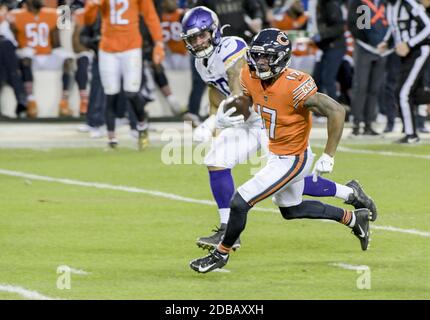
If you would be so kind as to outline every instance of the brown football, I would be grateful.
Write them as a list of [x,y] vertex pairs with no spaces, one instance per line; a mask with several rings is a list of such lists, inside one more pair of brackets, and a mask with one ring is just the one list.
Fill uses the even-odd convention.
[[252,105],[252,100],[249,96],[243,95],[239,95],[241,96],[238,96],[232,101],[224,105],[224,112],[233,107],[236,107],[236,111],[231,116],[244,115],[244,119],[245,121],[249,118],[251,111],[250,113],[250,108]]

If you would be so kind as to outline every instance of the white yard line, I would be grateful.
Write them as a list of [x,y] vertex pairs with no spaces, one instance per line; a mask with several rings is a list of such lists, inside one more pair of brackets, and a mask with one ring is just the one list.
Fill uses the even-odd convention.
[[403,229],[395,227],[389,226],[385,226],[371,225],[371,229],[381,230],[388,231],[417,235],[425,237],[430,237],[430,232],[421,231],[414,229]]
[[39,293],[40,292],[29,290],[19,286],[15,286],[7,284],[0,284],[0,292],[4,292],[13,293],[17,294],[23,297],[28,299],[39,300],[57,300],[56,298],[52,298]]
[[337,267],[348,270],[369,270],[369,267],[366,265],[354,265],[343,263],[333,263],[329,264],[329,265]]
[[[430,160],[430,155],[423,155],[408,153],[402,153],[387,151],[368,150],[364,149],[357,149],[346,147],[339,146],[336,150],[343,152],[361,154],[378,155],[394,157],[401,157],[414,158]],[[312,146],[324,149],[325,147],[324,145],[316,144],[312,144]]]
[[213,272],[225,273],[229,273],[232,271],[222,268],[223,269],[218,268],[216,269],[214,269]]
[[[8,176],[19,177],[25,179],[60,183],[70,185],[80,186],[101,189],[121,191],[135,193],[139,193],[164,198],[171,200],[180,201],[190,203],[214,206],[217,204],[214,201],[185,197],[175,194],[140,188],[114,185],[104,183],[88,182],[63,178],[56,178],[9,170],[4,169],[0,169],[0,174]],[[424,237],[430,237],[430,232],[411,229],[405,229],[389,226],[378,226],[372,224],[372,228],[376,230],[381,230],[416,235]],[[264,212],[278,212],[278,210],[269,208],[261,208],[257,207],[252,210]]]

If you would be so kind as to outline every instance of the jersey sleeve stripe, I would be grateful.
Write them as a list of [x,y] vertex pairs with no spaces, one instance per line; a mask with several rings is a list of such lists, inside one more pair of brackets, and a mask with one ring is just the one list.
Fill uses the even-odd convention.
[[307,80],[298,87],[293,91],[293,95],[296,95],[300,90],[300,89],[311,81],[314,81],[310,78]]
[[240,41],[238,41],[236,40],[237,47],[236,48],[233,52],[229,53],[226,57],[223,58],[223,62],[224,62],[234,55],[235,55],[240,52],[245,48],[246,48],[246,44]]
[[297,97],[297,99],[292,100],[295,102],[294,107],[295,108],[297,108],[298,105],[309,96],[313,95],[315,90],[316,88],[317,90],[317,86],[314,84],[310,90],[303,94]]
[[244,48],[235,54],[231,56],[227,60],[223,60],[225,65],[227,69],[228,68],[236,61],[241,57],[245,55],[246,51],[246,48]]

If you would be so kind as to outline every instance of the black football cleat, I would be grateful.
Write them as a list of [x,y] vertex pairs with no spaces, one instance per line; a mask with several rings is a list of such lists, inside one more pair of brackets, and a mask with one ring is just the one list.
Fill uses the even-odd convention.
[[368,208],[371,213],[371,222],[375,221],[377,217],[377,210],[376,205],[372,199],[372,198],[367,195],[358,181],[354,180],[348,181],[346,185],[354,190],[354,191],[345,202],[345,204],[353,205],[355,209]]
[[116,150],[118,146],[118,140],[116,139],[109,139],[108,144],[109,149],[114,150]]
[[201,273],[206,273],[214,270],[220,268],[224,267],[227,263],[229,258],[229,254],[223,254],[218,251],[219,250],[214,249],[214,250],[204,257],[193,260],[190,263],[190,267],[195,271]]
[[215,227],[212,231],[216,233],[206,237],[202,237],[198,238],[196,242],[197,246],[202,248],[203,249],[209,249],[209,250],[217,247],[217,246],[222,240],[226,229],[226,225],[222,223],[220,227]]
[[[216,227],[211,231],[216,232],[212,235],[207,237],[201,237],[196,240],[196,242],[197,246],[203,249],[207,249],[210,250],[216,248],[218,245],[223,239],[225,232],[226,228],[226,224],[221,224],[221,226],[220,227]],[[232,247],[233,250],[239,249],[241,245],[240,240],[240,238],[238,238]]]
[[352,227],[352,233],[360,240],[361,248],[363,251],[367,250],[369,242],[370,236],[370,230],[369,232],[370,226],[369,221],[371,217],[371,213],[368,209],[364,208],[360,209],[358,209],[353,211],[356,217],[356,219],[354,227]]
[[405,135],[404,137],[396,141],[395,142],[395,143],[402,144],[418,144],[420,142],[420,138],[416,135]]

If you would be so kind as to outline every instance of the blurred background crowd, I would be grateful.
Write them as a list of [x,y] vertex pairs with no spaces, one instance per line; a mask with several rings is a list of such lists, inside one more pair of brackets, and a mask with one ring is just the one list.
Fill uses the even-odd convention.
[[[260,29],[272,26],[287,31],[293,43],[292,67],[312,74],[321,92],[325,93],[342,104],[347,111],[347,120],[351,122],[353,136],[376,136],[393,131],[396,118],[401,117],[397,88],[400,81],[407,81],[400,71],[403,58],[394,50],[377,50],[391,26],[384,0],[212,0],[153,0],[163,29],[166,56],[162,66],[152,63],[153,40],[143,18],[140,22],[140,30],[143,41],[143,79],[140,93],[145,104],[160,98],[167,110],[160,113],[173,119],[191,121],[196,128],[208,113],[204,109],[205,85],[195,71],[193,57],[189,55],[180,36],[181,30],[181,20],[186,10],[198,5],[207,6],[218,14],[224,35],[233,35],[241,37],[249,42]],[[35,94],[35,90],[45,90],[47,94],[58,88],[59,93],[55,95],[58,118],[79,118],[86,123],[78,129],[90,134],[93,139],[104,136],[106,99],[98,66],[98,54],[101,29],[100,17],[91,25],[84,23],[85,0],[0,0],[0,111],[3,116],[30,119],[43,117],[44,100]],[[417,133],[429,133],[426,124],[430,104],[418,101],[411,108]],[[119,120],[128,117],[132,132],[136,132],[136,120],[131,112],[127,97],[122,93],[117,102],[116,115]],[[36,24],[19,13],[35,7],[47,8],[45,15],[40,14],[38,19],[45,20],[43,24]],[[430,87],[430,65],[426,59],[419,82],[413,85],[425,91]],[[360,28],[357,8],[362,5],[368,6],[371,19],[367,28]],[[35,73],[61,71],[61,85],[51,85],[49,78],[36,77]],[[180,81],[189,83],[186,102],[177,97],[183,94],[182,87],[171,81],[170,75],[182,73]],[[71,88],[78,92],[78,108],[72,108],[70,98]],[[13,90],[14,100],[3,98],[6,86]],[[13,102],[14,115],[6,114],[2,111]],[[375,122],[385,123],[381,130],[374,127]],[[24,30],[27,38],[21,38],[19,30]],[[423,8],[427,7],[426,1],[422,1]]]

